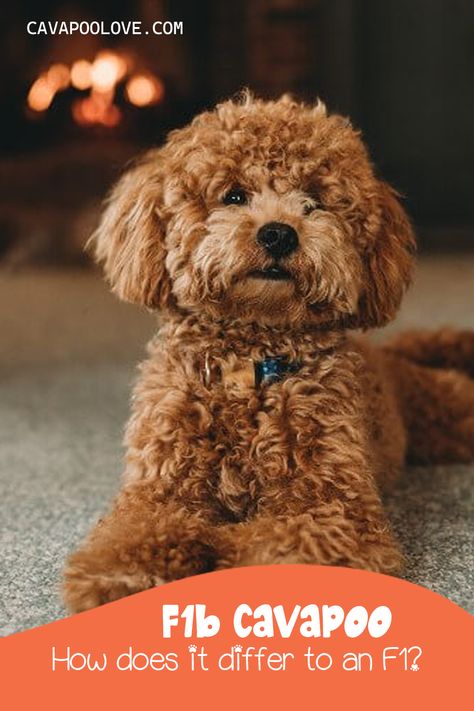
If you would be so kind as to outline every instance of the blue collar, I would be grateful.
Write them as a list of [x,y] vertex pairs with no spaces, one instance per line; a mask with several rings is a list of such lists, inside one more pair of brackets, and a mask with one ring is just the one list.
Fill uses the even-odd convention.
[[200,369],[204,386],[209,387],[214,383],[222,383],[227,387],[256,387],[270,385],[282,380],[287,376],[298,372],[302,366],[302,361],[291,361],[285,356],[269,356],[257,361],[249,358],[233,364],[229,370],[215,362],[208,352]]
[[258,361],[254,361],[255,381],[256,387],[263,385],[268,385],[281,380],[288,375],[298,372],[302,364],[298,361],[290,361],[284,356],[270,356]]

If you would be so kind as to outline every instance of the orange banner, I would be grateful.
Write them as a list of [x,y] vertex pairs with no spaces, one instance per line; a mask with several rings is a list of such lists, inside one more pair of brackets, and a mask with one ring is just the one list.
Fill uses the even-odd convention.
[[344,568],[283,565],[227,570],[178,581],[60,621],[2,639],[0,645],[3,709],[126,709],[144,704],[148,708],[197,709],[309,708],[420,709],[471,709],[473,617],[436,593],[395,578]]

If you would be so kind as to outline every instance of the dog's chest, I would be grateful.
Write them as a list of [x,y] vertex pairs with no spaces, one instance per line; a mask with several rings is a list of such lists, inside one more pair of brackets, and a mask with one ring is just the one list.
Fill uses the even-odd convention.
[[[336,451],[338,446],[334,440],[346,431],[360,408],[357,391],[357,355],[333,340],[323,347],[310,342],[296,348],[294,342],[268,343],[243,350],[215,345],[202,348],[191,342],[183,343],[180,333],[179,350],[175,342],[155,352],[145,368],[145,376],[135,393],[136,418],[132,418],[128,431],[128,469],[130,478],[158,475],[165,489],[199,509],[203,500],[217,499],[225,510],[238,520],[264,509],[265,501],[279,499],[292,482],[298,480],[305,486],[306,472],[316,473],[325,451]],[[284,360],[283,370],[275,359],[275,352]]]
[[273,383],[257,387],[233,385],[210,388],[208,392],[208,407],[211,414],[206,445],[211,447],[215,457],[211,485],[214,492],[224,505],[238,517],[247,515],[259,507],[260,493],[265,491],[264,500],[278,498],[287,487],[281,485],[298,471],[313,470],[317,467],[320,447],[335,424],[348,407],[352,407],[350,397],[344,402],[339,388],[334,386],[338,378],[339,363],[337,357],[301,366],[298,372]]

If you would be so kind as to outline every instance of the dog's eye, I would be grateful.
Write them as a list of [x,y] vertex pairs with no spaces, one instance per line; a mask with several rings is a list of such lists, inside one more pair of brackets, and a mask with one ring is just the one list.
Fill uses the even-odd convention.
[[223,203],[226,205],[244,205],[248,203],[248,198],[246,192],[241,188],[236,187],[227,192],[223,198]]
[[306,216],[310,214],[315,210],[316,206],[315,204],[310,203],[306,203],[303,208],[303,212]]

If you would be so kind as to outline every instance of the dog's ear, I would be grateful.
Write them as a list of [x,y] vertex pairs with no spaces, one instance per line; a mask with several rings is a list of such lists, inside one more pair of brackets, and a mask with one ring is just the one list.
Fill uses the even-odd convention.
[[410,282],[416,248],[414,234],[409,219],[397,198],[397,193],[386,183],[378,181],[378,196],[380,215],[375,232],[364,256],[363,290],[359,302],[358,325],[364,329],[382,326],[394,317],[404,293]]
[[165,305],[170,297],[170,283],[165,266],[165,225],[162,213],[162,200],[163,188],[160,164],[159,151],[152,151],[148,153],[125,174],[109,194],[104,212],[98,228],[91,238],[89,245],[93,250],[97,261],[103,265],[106,276],[116,294],[124,300],[154,308]]

